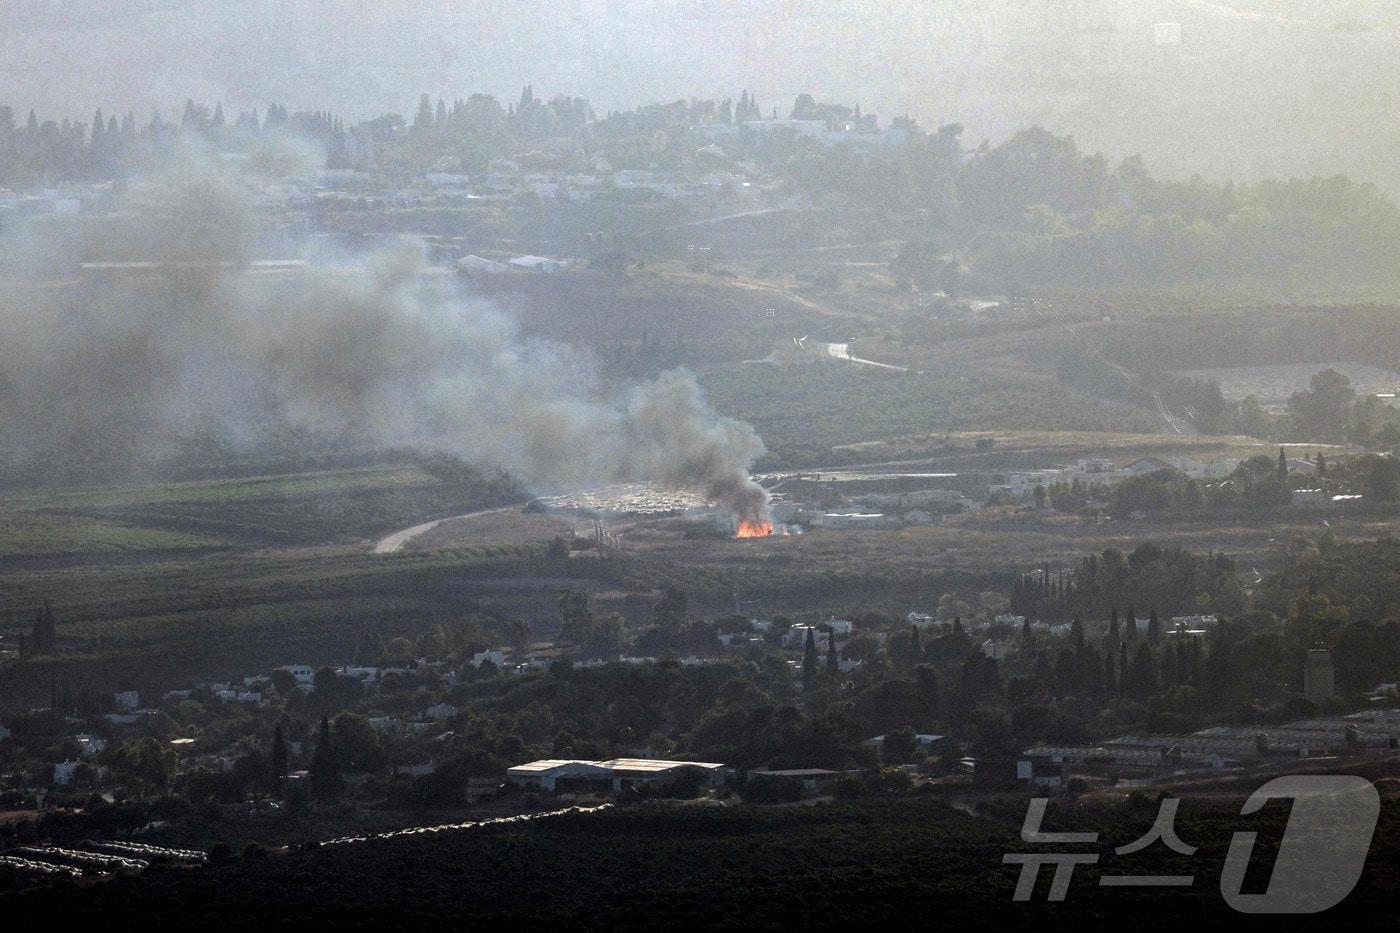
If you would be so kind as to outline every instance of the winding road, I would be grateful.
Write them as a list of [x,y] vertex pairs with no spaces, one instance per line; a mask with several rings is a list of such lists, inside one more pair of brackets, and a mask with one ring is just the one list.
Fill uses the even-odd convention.
[[516,504],[471,512],[460,515],[446,517],[416,525],[393,533],[377,541],[372,548],[375,554],[385,554],[398,552],[410,541],[431,530],[444,522],[509,511],[519,508],[520,504]]

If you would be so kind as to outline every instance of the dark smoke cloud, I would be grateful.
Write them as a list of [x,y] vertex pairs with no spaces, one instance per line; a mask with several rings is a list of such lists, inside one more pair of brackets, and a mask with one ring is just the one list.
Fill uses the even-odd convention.
[[[482,467],[502,469],[532,492],[558,492],[620,481],[645,481],[698,490],[746,517],[761,514],[767,498],[747,472],[765,448],[751,427],[710,410],[692,374],[679,369],[620,391],[607,386],[587,357],[568,347],[522,336],[513,318],[486,302],[454,295],[455,281],[424,273],[422,251],[406,246],[335,264],[313,264],[304,275],[270,282],[245,273],[243,264],[257,232],[236,180],[219,173],[185,167],[142,189],[103,246],[125,258],[154,258],[167,262],[157,275],[89,277],[75,285],[30,284],[2,290],[0,306],[0,456],[10,462],[54,464],[97,463],[117,477],[153,467],[197,438],[218,449],[254,453],[293,439],[316,438],[446,453]],[[73,250],[50,232],[31,230],[7,240],[0,263]]]

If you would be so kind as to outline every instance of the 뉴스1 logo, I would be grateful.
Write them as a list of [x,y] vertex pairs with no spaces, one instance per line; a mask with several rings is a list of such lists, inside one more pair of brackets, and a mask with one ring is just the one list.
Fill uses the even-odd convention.
[[[1293,804],[1266,892],[1248,895],[1241,891],[1257,837],[1255,832],[1234,832],[1219,882],[1222,896],[1234,910],[1254,914],[1317,913],[1340,903],[1354,888],[1364,867],[1379,813],[1380,798],[1373,784],[1361,777],[1332,775],[1294,775],[1275,778],[1253,792],[1243,805],[1241,816],[1258,812],[1270,799],[1291,799]],[[1076,866],[1098,864],[1098,852],[1036,852],[1004,854],[1003,863],[1021,866],[1012,900],[1030,901],[1042,866],[1054,866],[1047,901],[1064,901]],[[1181,855],[1193,855],[1198,849],[1179,838],[1174,827],[1179,799],[1163,799],[1153,826],[1139,839],[1114,849],[1115,856],[1131,855],[1159,843]],[[1025,843],[1065,845],[1096,843],[1097,832],[1045,832],[1040,829],[1049,799],[1033,798],[1029,803],[1020,835]],[[1102,887],[1186,887],[1195,884],[1195,875],[1155,875],[1103,874],[1097,883]]]

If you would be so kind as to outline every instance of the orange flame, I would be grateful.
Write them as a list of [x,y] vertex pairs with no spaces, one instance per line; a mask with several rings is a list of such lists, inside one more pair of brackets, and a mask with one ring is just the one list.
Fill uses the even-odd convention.
[[735,533],[736,538],[747,538],[764,537],[772,535],[774,531],[774,527],[771,521],[765,520],[740,520]]

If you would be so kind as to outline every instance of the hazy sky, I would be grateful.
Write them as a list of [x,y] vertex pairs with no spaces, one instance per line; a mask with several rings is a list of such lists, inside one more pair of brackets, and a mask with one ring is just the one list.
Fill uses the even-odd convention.
[[[570,93],[588,97],[599,111],[686,96],[720,97],[748,88],[782,113],[800,91],[891,116],[906,112],[928,125],[960,120],[972,145],[1037,121],[1115,156],[1142,152],[1159,171],[1226,176],[1347,171],[1395,189],[1400,178],[1400,137],[1392,125],[1400,99],[1400,0],[609,0],[0,0],[0,103],[86,119],[93,108],[175,111],[190,96],[239,110],[276,100],[293,108],[331,108],[352,118],[411,111],[420,92],[450,98],[481,90],[512,99],[528,81],[538,94]],[[1181,22],[1180,46],[1154,46],[1152,24]]]

